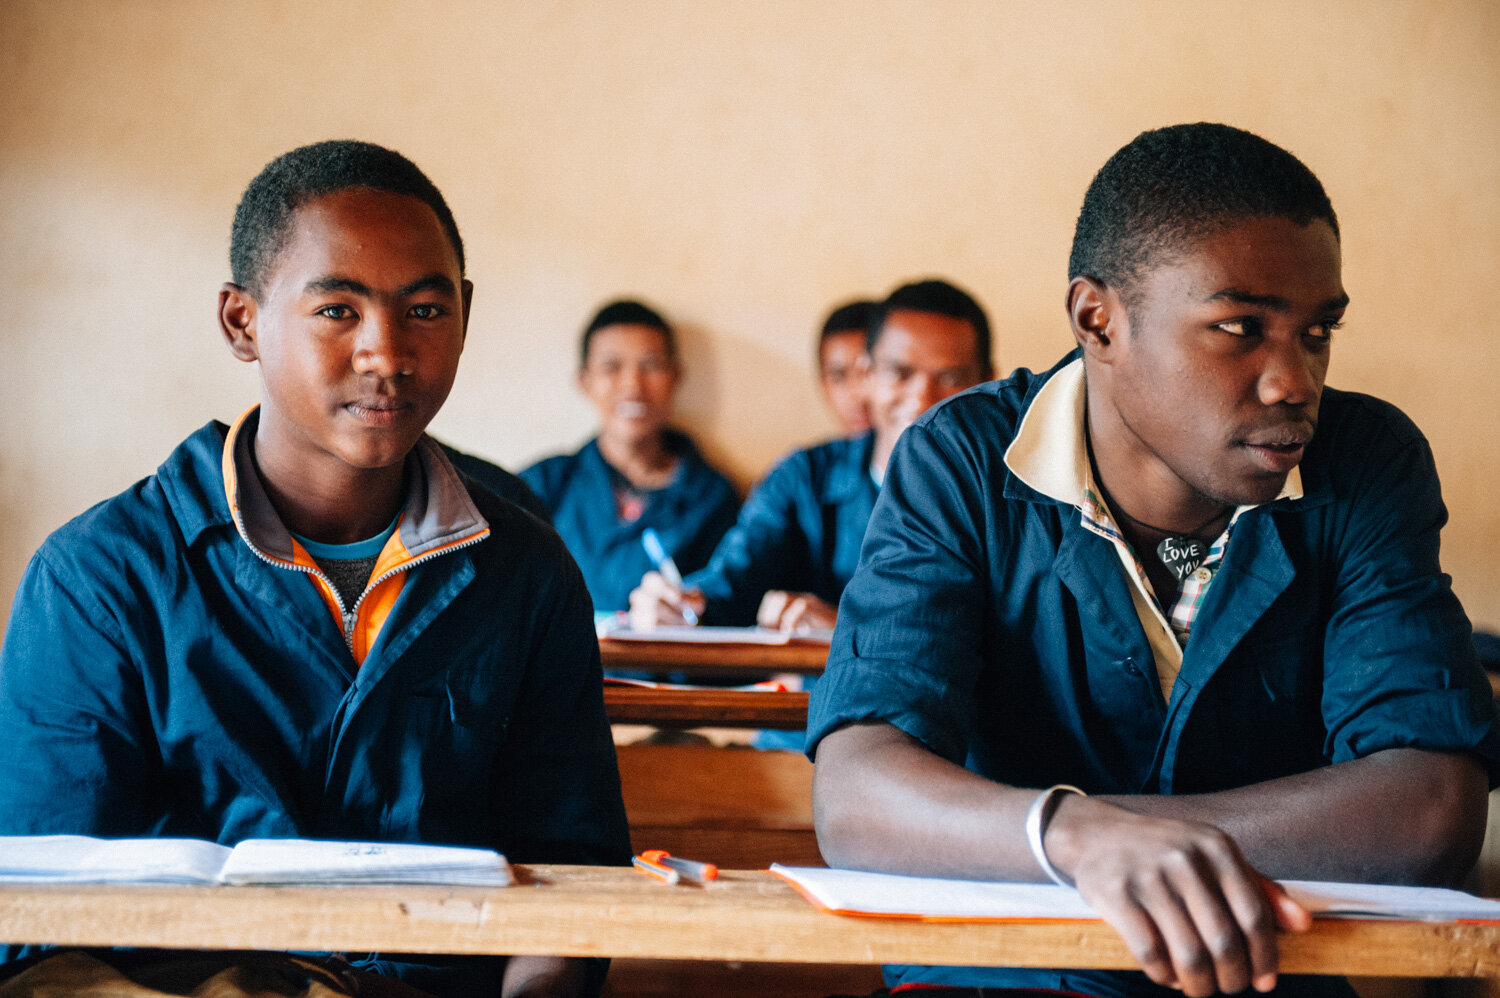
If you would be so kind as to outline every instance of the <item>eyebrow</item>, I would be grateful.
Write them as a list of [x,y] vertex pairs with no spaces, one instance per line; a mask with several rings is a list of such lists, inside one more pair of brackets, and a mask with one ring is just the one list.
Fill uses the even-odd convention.
[[[1232,287],[1219,290],[1208,297],[1205,302],[1227,302],[1235,304],[1260,307],[1279,312],[1291,311],[1291,304],[1286,298],[1276,295],[1256,294]],[[1321,302],[1319,310],[1329,311],[1346,308],[1350,301],[1349,294],[1345,293]]]
[[[321,294],[341,292],[368,297],[373,295],[371,289],[363,283],[349,278],[331,275],[309,281],[304,287],[304,294]],[[396,289],[395,297],[404,298],[424,292],[434,291],[456,297],[457,289],[449,277],[439,273],[431,273]]]

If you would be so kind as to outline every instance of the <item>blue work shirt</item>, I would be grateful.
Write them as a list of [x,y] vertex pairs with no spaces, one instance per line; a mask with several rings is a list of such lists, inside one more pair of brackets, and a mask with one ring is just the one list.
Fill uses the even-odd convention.
[[621,611],[629,609],[629,594],[654,567],[641,542],[646,528],[654,529],[681,572],[685,574],[706,564],[716,544],[734,521],[739,504],[738,495],[728,479],[706,462],[686,435],[668,430],[666,444],[681,462],[672,483],[652,493],[638,519],[622,522],[618,516],[610,470],[594,439],[574,454],[546,458],[519,473],[551,510],[553,523],[583,572],[596,611]]
[[486,488],[499,497],[513,503],[536,516],[544,522],[551,523],[551,513],[548,507],[528,484],[517,475],[494,463],[480,457],[462,452],[443,442],[437,441],[446,455],[456,468],[473,481]]
[[[1029,788],[1070,782],[1093,794],[1204,793],[1251,784],[1399,747],[1471,752],[1483,759],[1495,783],[1500,739],[1489,685],[1474,660],[1469,624],[1438,563],[1438,534],[1446,518],[1430,450],[1416,427],[1394,407],[1366,396],[1325,389],[1316,433],[1300,466],[1304,496],[1251,508],[1240,517],[1187,645],[1171,698],[1165,701],[1118,556],[1109,542],[1081,526],[1078,508],[1034,491],[1011,472],[1002,457],[1046,375],[1023,370],[940,403],[902,434],[869,527],[858,571],[845,592],[827,670],[811,697],[808,750],[842,724],[865,721],[889,722],[947,760],[1002,783]],[[1103,996],[1171,995],[1138,973],[1014,969],[889,966],[888,982],[1070,989]],[[1287,978],[1277,994],[1349,994],[1339,980]]]
[[707,600],[705,624],[743,626],[754,625],[761,599],[768,590],[806,591],[835,606],[858,563],[860,547],[878,491],[868,469],[874,436],[869,432],[850,438],[840,438],[794,452],[779,462],[751,492],[735,523],[717,547],[707,567],[686,577],[687,586],[701,588]]
[[[313,579],[246,542],[251,533],[291,543],[266,506],[246,512],[244,488],[230,486],[224,426],[210,423],[177,448],[157,473],[63,526],[40,547],[20,582],[0,659],[0,834],[74,833],[108,837],[196,837],[229,845],[253,837],[425,842],[494,848],[518,862],[628,864],[629,844],[587,592],[558,536],[532,516],[478,488],[470,493],[436,446],[424,439],[408,462],[411,489],[398,533],[406,538],[445,508],[462,510],[459,538],[447,544],[442,524],[404,571],[405,581],[359,663]],[[483,993],[498,981],[503,959],[370,954],[354,962],[438,993]],[[249,532],[242,537],[229,502],[231,493]]]

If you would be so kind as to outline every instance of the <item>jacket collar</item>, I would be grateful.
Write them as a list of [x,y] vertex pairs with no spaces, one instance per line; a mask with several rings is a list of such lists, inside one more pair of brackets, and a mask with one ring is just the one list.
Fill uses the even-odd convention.
[[[1101,495],[1094,484],[1087,446],[1085,368],[1081,357],[1076,351],[1057,367],[1030,393],[1016,433],[1003,458],[1009,473],[1034,492],[1063,505],[1082,506],[1087,495]],[[1276,500],[1297,500],[1303,497],[1301,469],[1294,466]]]
[[[406,459],[408,489],[397,532],[405,556],[414,559],[456,544],[477,541],[489,532],[488,524],[473,503],[456,470],[437,444],[424,435]],[[260,554],[283,565],[305,565],[309,560],[280,519],[266,493],[252,459],[251,449],[259,413],[257,404],[241,415],[225,436],[221,452],[222,493],[230,515],[244,541]]]

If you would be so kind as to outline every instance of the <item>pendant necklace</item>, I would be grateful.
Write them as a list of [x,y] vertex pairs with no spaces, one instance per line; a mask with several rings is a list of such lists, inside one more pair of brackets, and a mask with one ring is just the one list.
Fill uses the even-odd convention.
[[1224,516],[1228,510],[1221,510],[1197,527],[1185,534],[1179,534],[1142,521],[1126,512],[1106,491],[1105,496],[1112,509],[1136,526],[1165,536],[1156,547],[1155,551],[1162,564],[1173,576],[1179,585],[1201,565],[1209,551],[1209,545],[1196,536]]

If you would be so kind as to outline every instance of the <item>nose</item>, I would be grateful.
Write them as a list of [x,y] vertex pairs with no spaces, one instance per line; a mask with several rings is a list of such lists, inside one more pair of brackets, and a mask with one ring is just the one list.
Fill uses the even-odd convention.
[[1268,406],[1280,404],[1303,405],[1316,402],[1319,398],[1327,362],[1326,354],[1314,353],[1301,343],[1299,337],[1298,341],[1272,347],[1267,350],[1266,361],[1258,381],[1258,393],[1261,403]]
[[356,334],[353,365],[356,372],[383,378],[390,378],[414,373],[413,356],[404,327],[399,318],[379,309],[372,309],[364,317]]

